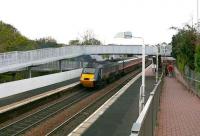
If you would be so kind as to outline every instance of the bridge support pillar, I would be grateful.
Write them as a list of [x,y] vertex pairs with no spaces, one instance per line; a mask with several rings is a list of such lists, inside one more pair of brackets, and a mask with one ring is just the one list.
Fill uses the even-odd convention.
[[16,73],[12,73],[12,81],[15,81],[16,79]]
[[31,78],[32,76],[32,74],[31,67],[28,67],[28,78]]
[[62,72],[62,60],[59,60],[59,71]]
[[83,68],[83,61],[80,61],[80,68]]

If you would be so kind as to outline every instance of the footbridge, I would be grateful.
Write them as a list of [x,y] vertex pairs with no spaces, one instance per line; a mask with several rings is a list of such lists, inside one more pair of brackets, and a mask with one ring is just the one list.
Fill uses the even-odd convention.
[[[0,56],[0,73],[6,73],[4,72],[14,71],[22,68],[44,64],[51,62],[77,57],[82,55],[103,54],[133,54],[138,55],[142,54],[142,45],[91,45],[87,46],[68,46],[57,48],[52,48],[40,49],[28,51],[17,51],[5,53],[1,53]],[[146,55],[156,55],[157,51],[157,47],[153,46],[146,46]],[[169,56],[171,54],[171,50],[166,50],[166,48],[160,48],[160,54],[163,55]]]

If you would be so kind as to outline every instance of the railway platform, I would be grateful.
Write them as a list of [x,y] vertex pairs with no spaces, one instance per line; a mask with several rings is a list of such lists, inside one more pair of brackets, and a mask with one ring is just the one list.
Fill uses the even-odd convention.
[[0,99],[0,114],[11,110],[29,103],[46,97],[57,93],[62,91],[73,87],[78,85],[79,83],[79,79],[77,78],[69,80],[68,80],[64,82],[48,86],[37,89],[36,89],[29,91],[18,94],[3,98]]
[[199,136],[200,134],[200,99],[189,92],[188,91],[183,85],[174,78],[165,77],[164,84],[161,97],[160,110],[160,111],[158,119],[158,126],[156,132],[156,136]]
[[[133,123],[137,118],[139,113],[138,112],[138,104],[139,90],[141,83],[141,73],[140,73],[130,81],[121,89],[105,103],[93,114],[69,134],[69,136],[122,136],[129,136],[131,131],[131,128]],[[146,94],[146,101],[151,91],[153,90],[155,82],[155,72],[154,74],[152,70],[150,65],[146,70],[146,80],[145,78],[146,86]]]

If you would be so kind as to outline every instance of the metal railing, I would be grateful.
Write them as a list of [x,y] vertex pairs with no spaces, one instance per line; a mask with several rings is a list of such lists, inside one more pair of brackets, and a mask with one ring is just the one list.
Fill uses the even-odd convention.
[[129,136],[154,136],[155,134],[154,130],[156,125],[157,117],[157,113],[159,110],[160,99],[160,95],[163,83],[163,74],[162,74],[159,81],[158,82],[155,86],[152,92],[151,92],[149,97],[146,103],[144,108],[140,114],[137,120],[133,124],[131,131],[131,135]]
[[44,64],[37,66],[31,68],[32,71],[59,71],[59,70],[63,71],[77,69],[85,67],[88,63],[87,62],[75,61],[63,60],[60,62],[58,61],[52,62],[45,64]]
[[184,78],[188,84],[189,88],[189,90],[190,90],[196,95],[200,97],[200,80],[197,80],[187,76],[184,76]]
[[[126,54],[141,54],[141,45],[136,45],[132,46],[128,45],[103,45],[92,45],[88,46],[67,46],[56,48],[51,48],[39,49],[27,51],[17,51],[2,53],[0,53],[0,67],[3,66],[16,64],[39,60],[44,59],[52,58],[57,57],[63,57],[63,56],[67,57],[71,57],[79,55],[88,54],[97,54],[101,53],[106,54],[114,54],[119,53]],[[154,47],[148,47],[147,45],[146,50],[146,54],[155,54],[155,50]]]
[[194,71],[190,69],[186,66],[185,69],[184,73],[182,74],[179,72],[177,68],[175,68],[175,74],[177,79],[183,84],[185,85],[183,86],[186,86],[188,90],[192,91],[194,94],[200,97],[200,73]]
[[68,58],[75,56],[81,55],[83,54],[81,46],[69,46],[65,47],[55,48],[50,48],[40,49],[28,51],[17,51],[4,53],[0,53],[0,66],[3,67],[10,65],[23,63],[45,59],[61,57],[70,57]]

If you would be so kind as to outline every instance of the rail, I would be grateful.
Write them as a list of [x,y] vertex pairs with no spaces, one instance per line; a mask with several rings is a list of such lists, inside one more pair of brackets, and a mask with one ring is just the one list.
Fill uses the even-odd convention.
[[84,67],[87,65],[87,62],[73,61],[63,60],[63,61],[59,63],[59,61],[52,62],[45,64],[44,64],[37,66],[31,68],[31,71],[60,71],[58,70],[63,71],[77,69]]
[[81,90],[77,93],[76,93],[70,97],[68,97],[54,104],[52,104],[40,110],[25,117],[2,128],[0,128],[0,135],[3,136],[11,135],[14,136],[25,133],[25,131],[26,131],[32,127],[37,125],[45,120],[54,116],[58,113],[64,110],[65,109],[70,107],[76,103],[77,103],[83,99],[87,97],[92,93],[90,92],[86,92]]
[[146,103],[144,108],[140,114],[137,120],[134,122],[132,127],[130,136],[154,136],[155,134],[154,129],[155,129],[157,117],[157,113],[159,109],[160,99],[160,95],[163,83],[163,74],[162,74],[159,81],[158,82],[155,86],[152,92],[151,92],[149,97]]
[[200,80],[195,79],[187,76],[184,76],[184,78],[188,84],[189,88],[189,90],[190,90],[196,95],[199,97],[200,97],[200,86],[199,88],[200,84]]
[[200,97],[200,73],[198,73],[194,71],[188,69],[187,71],[186,69],[184,73],[180,73],[177,68],[176,66],[175,68],[175,75],[179,82],[181,82],[186,88],[199,97]]

